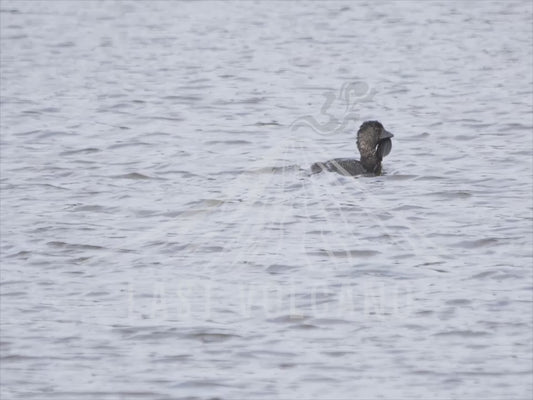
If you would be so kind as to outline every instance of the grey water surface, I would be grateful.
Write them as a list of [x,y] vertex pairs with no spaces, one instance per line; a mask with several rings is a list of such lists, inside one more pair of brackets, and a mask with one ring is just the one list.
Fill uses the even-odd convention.
[[[1,84],[1,282],[0,399],[531,399],[533,392],[532,205],[533,5],[531,1],[248,2],[114,1],[5,1],[0,2]],[[350,178],[330,173],[308,176],[309,165],[332,158],[356,156],[355,131],[368,119],[379,119],[395,136],[382,176]]]

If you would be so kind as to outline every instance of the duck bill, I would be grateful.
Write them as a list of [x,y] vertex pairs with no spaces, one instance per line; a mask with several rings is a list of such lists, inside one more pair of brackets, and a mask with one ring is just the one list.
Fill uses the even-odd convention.
[[381,140],[385,139],[389,139],[393,137],[394,137],[394,135],[388,131],[384,129],[383,129],[380,135],[379,139]]

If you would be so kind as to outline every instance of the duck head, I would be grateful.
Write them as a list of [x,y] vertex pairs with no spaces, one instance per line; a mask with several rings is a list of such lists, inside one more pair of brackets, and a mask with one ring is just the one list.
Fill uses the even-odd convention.
[[386,130],[380,122],[376,121],[366,121],[360,127],[357,134],[357,146],[361,156],[361,162],[367,170],[377,174],[381,174],[381,162],[383,158],[390,153],[392,146],[391,139],[394,135]]

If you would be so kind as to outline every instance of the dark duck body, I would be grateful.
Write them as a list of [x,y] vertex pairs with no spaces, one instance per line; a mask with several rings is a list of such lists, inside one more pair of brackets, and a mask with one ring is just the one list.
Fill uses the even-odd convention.
[[394,135],[387,131],[379,121],[366,121],[360,127],[357,134],[357,146],[361,156],[360,160],[345,158],[338,158],[323,162],[314,163],[311,167],[312,174],[323,172],[324,170],[350,176],[365,174],[380,175],[382,172],[382,159],[390,153],[392,146],[391,139]]

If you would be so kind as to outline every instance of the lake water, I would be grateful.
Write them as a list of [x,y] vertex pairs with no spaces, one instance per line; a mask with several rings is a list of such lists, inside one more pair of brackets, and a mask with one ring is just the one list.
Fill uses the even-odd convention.
[[[1,399],[530,399],[533,394],[533,224],[532,194],[533,164],[533,5],[530,1],[392,2],[336,2],[12,1],[1,2],[1,368]],[[309,176],[309,164],[331,158],[357,156],[354,136],[361,122],[377,118],[395,135],[391,154],[384,161],[384,176],[352,178],[329,173]]]

